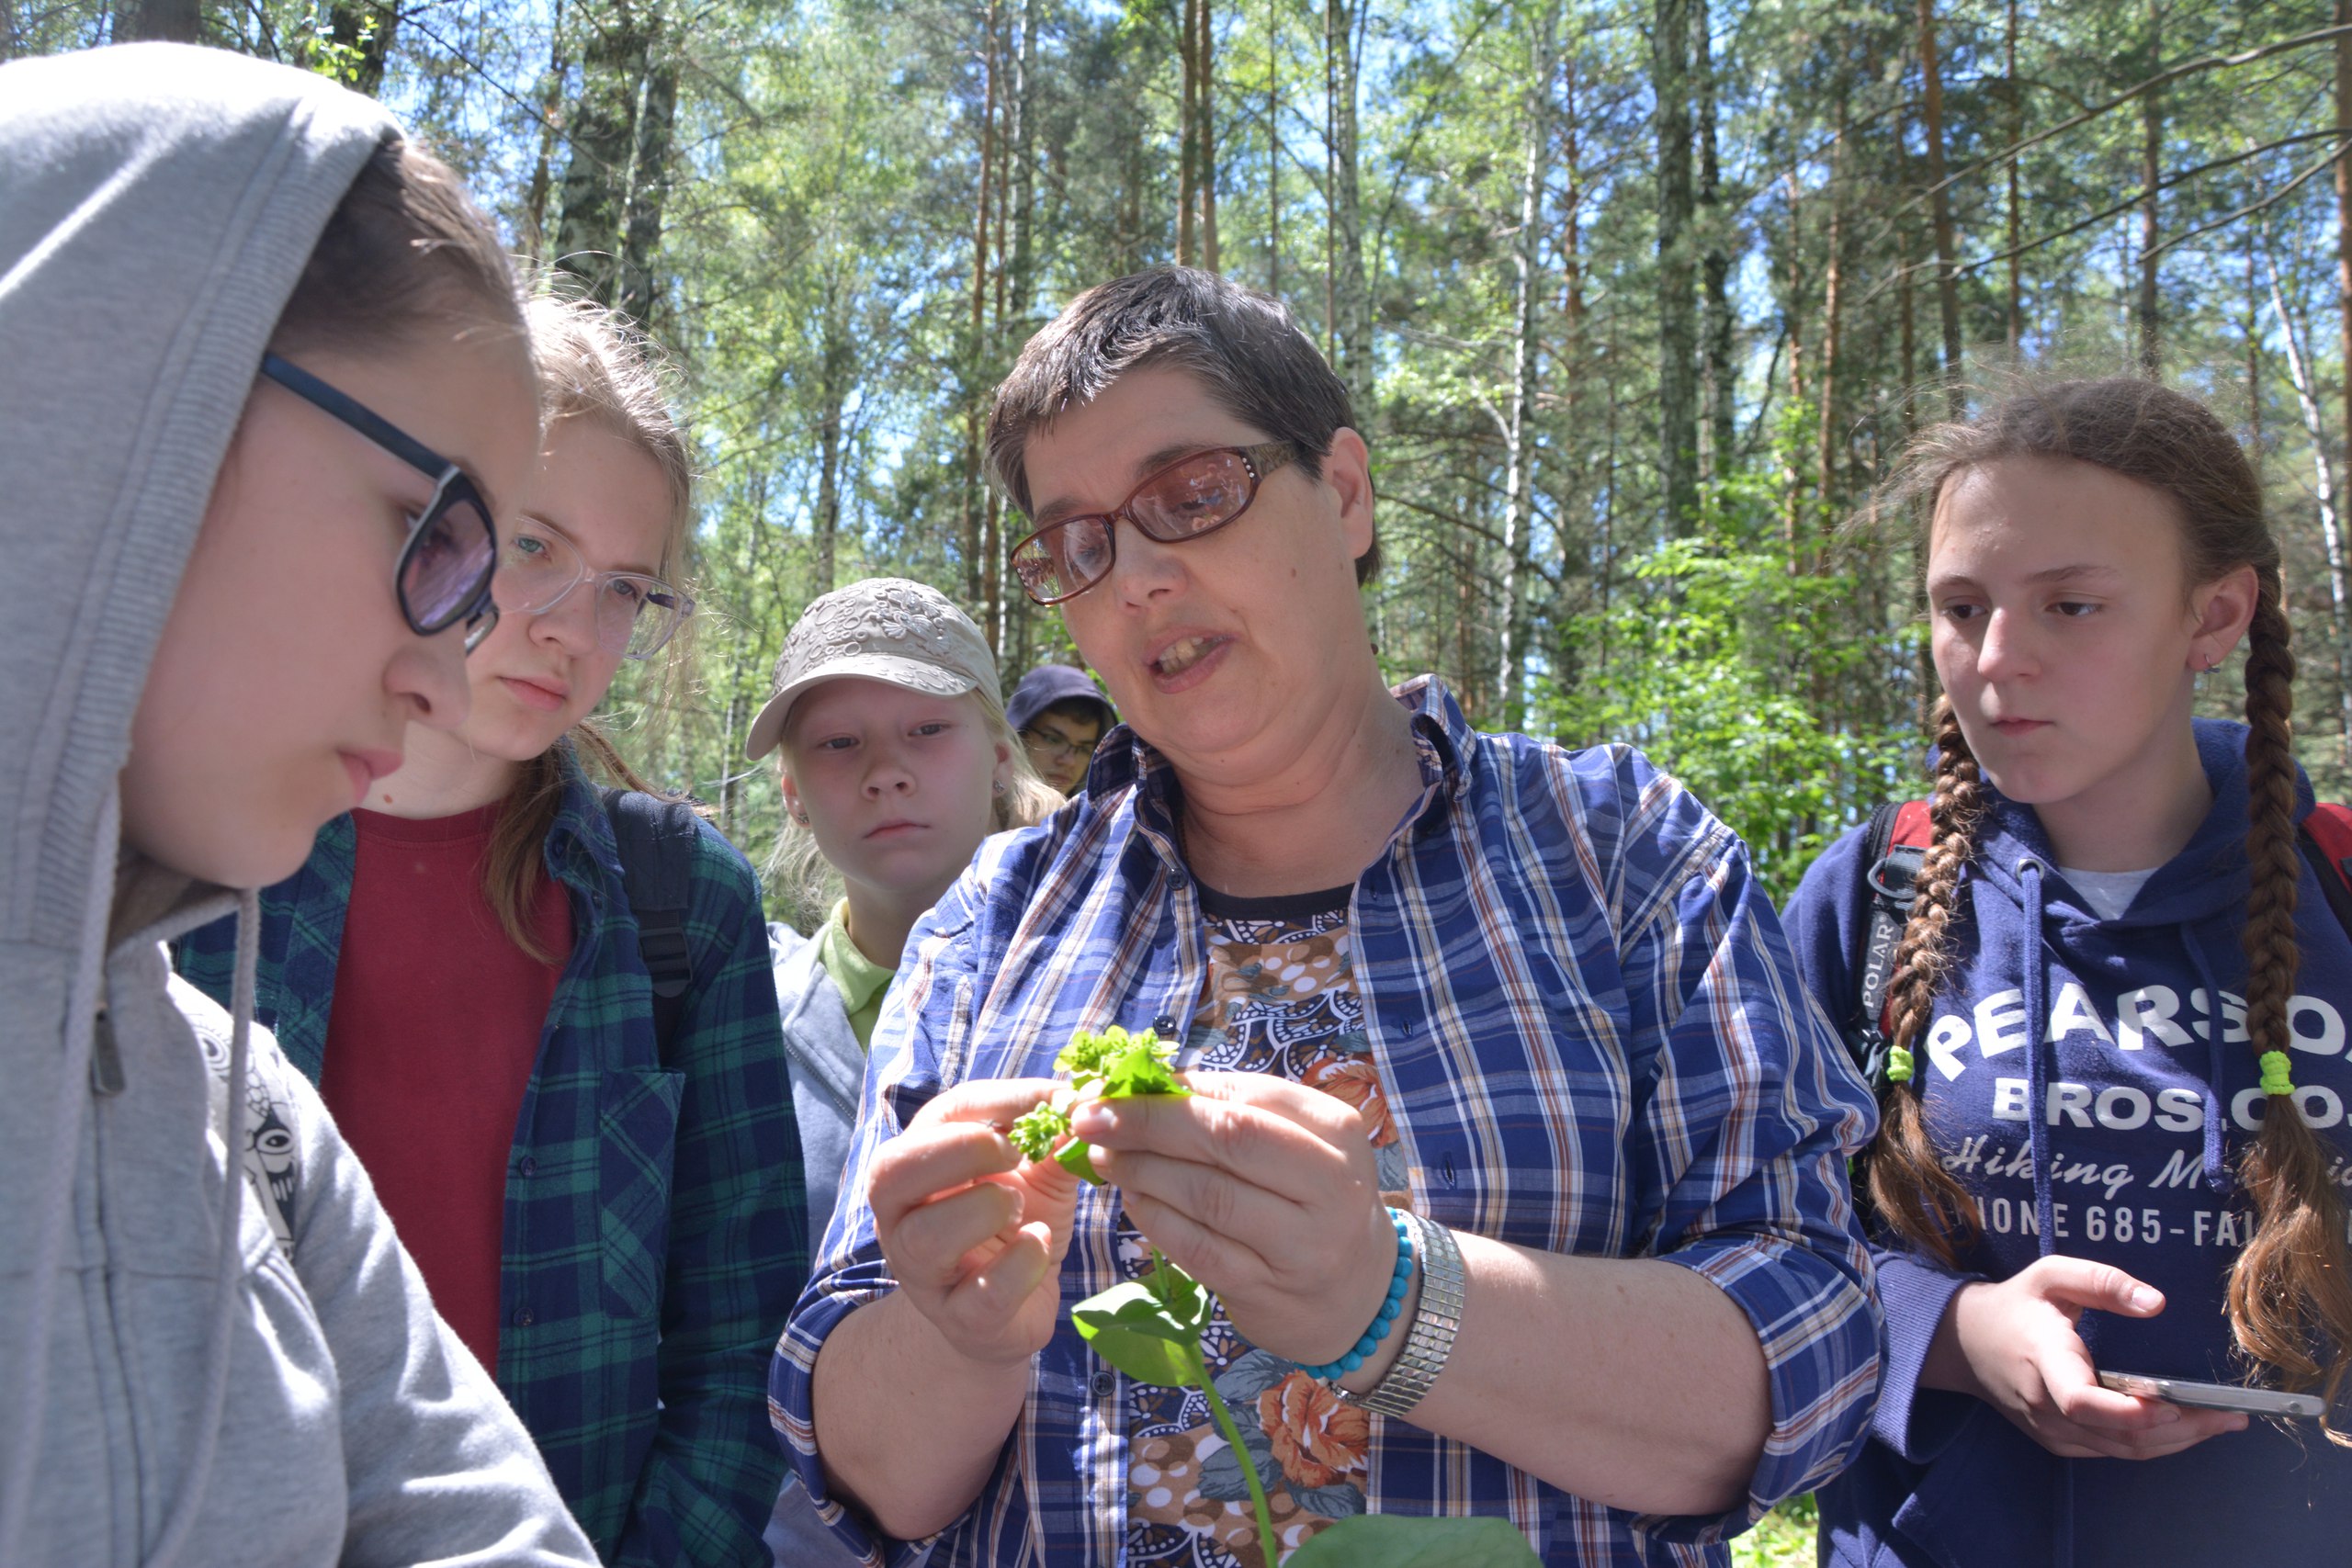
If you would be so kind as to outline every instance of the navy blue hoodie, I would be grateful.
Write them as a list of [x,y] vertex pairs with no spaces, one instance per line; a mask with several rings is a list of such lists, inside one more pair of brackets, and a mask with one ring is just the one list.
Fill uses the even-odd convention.
[[[2048,1252],[2109,1262],[2165,1292],[2166,1310],[2152,1320],[2086,1312],[2078,1329],[2100,1368],[2227,1382],[2240,1382],[2225,1313],[2226,1272],[2251,1229],[2250,1206],[2229,1174],[2267,1107],[2243,1021],[2246,795],[2243,726],[2199,720],[2196,741],[2216,798],[2188,846],[2151,877],[2120,919],[2101,920],[2064,882],[2035,813],[1996,795],[1963,885],[1954,965],[1914,1058],[1932,1139],[1979,1204],[1984,1235],[1955,1274],[1916,1254],[1874,1246],[1889,1339],[1873,1437],[1855,1464],[1820,1495],[1824,1562],[1843,1564],[2188,1564],[2233,1561],[2251,1551],[2299,1564],[2352,1562],[2352,1453],[2328,1444],[2313,1424],[2253,1424],[2164,1460],[2067,1460],[2050,1454],[1985,1403],[1918,1385],[1923,1359],[1952,1294],[1966,1279],[2006,1280]],[[2305,1118],[2337,1152],[2352,1147],[2344,1119],[2352,1097],[2346,1021],[2352,1016],[2352,945],[2306,864],[2296,918],[2301,961],[2291,1012],[2293,1079]],[[1807,873],[1784,918],[1803,973],[1830,1018],[1848,1024],[1859,1007],[1852,962],[1866,916],[1857,891],[1866,849],[1860,829],[1838,840]],[[2311,809],[2310,785],[2299,777],[2298,816]],[[2331,1175],[2348,1179],[2340,1152]]]

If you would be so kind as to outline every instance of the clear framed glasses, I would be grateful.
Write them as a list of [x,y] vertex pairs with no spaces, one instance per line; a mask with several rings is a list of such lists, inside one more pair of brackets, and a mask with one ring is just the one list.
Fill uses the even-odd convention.
[[1036,728],[1024,728],[1019,733],[1026,750],[1035,756],[1052,761],[1081,761],[1091,758],[1098,742],[1080,743]]
[[591,584],[598,640],[605,649],[640,661],[661,649],[695,607],[693,600],[662,580],[638,572],[593,570],[574,542],[556,525],[537,518],[518,514],[500,552],[493,592],[501,608],[509,614],[541,615],[552,610],[582,583]]
[[415,633],[427,637],[461,623],[466,626],[465,647],[469,652],[496,624],[498,608],[491,591],[499,554],[497,535],[490,509],[474,481],[458,465],[431,450],[354,399],[275,354],[264,356],[260,373],[435,480],[435,490],[424,509],[412,519],[412,528],[395,567],[395,590],[404,619]]
[[1140,481],[1119,506],[1108,513],[1081,515],[1059,520],[1028,535],[1014,547],[1009,562],[1029,597],[1041,605],[1057,604],[1086,592],[1108,575],[1115,557],[1115,524],[1124,519],[1157,543],[1175,544],[1197,539],[1230,525],[1249,510],[1266,477],[1298,455],[1290,442],[1273,442],[1247,446],[1217,448],[1193,453],[1154,471]]

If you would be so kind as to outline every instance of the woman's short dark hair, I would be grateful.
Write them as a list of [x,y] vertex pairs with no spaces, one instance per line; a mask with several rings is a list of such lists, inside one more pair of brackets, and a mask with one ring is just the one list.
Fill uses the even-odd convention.
[[[1318,479],[1335,433],[1356,423],[1348,389],[1280,299],[1202,269],[1161,265],[1099,285],[1077,297],[1026,344],[996,394],[987,430],[987,459],[992,479],[1024,515],[1034,505],[1023,463],[1027,440],[1069,407],[1091,401],[1122,375],[1152,365],[1180,369],[1196,378],[1220,407],[1269,437],[1292,444],[1306,474]],[[1377,536],[1354,563],[1358,584],[1370,581],[1380,566]]]

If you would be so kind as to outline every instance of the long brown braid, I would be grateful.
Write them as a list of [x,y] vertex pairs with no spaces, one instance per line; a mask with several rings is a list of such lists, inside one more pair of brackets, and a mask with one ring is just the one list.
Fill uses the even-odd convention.
[[[2258,585],[2245,667],[2250,887],[2242,942],[2247,962],[2245,1025],[2254,1054],[2292,1051],[2289,1014],[2300,960],[2294,923],[2301,865],[2294,817],[2297,778],[2290,729],[2295,658],[2281,603],[2279,549],[2266,523],[2259,479],[2235,439],[2210,410],[2186,395],[2137,377],[2063,381],[2010,392],[1975,417],[1925,429],[1907,449],[1888,499],[1910,505],[1923,524],[1917,556],[1925,568],[1938,498],[1960,474],[2007,458],[2058,458],[2090,463],[2147,486],[2168,499],[2179,525],[2187,587],[2212,583],[2242,567],[2253,567]],[[2259,1133],[2242,1154],[2238,1176],[2256,1213],[2254,1235],[2230,1268],[2229,1317],[2239,1351],[2290,1388],[2321,1387],[2333,1413],[2352,1372],[2352,1295],[2344,1204],[2328,1178],[2327,1148],[2297,1111],[2290,1094],[2268,1100]],[[1913,1049],[1930,1021],[1933,997],[1951,962],[1959,881],[1984,802],[1979,775],[1948,696],[1935,709],[1939,765],[1931,815],[1935,829],[1890,982],[1894,1044]],[[1898,1082],[1886,1092],[1880,1135],[1867,1156],[1869,1190],[1883,1221],[1907,1242],[1950,1262],[1979,1234],[1975,1206],[1939,1158],[1928,1136],[1917,1089]],[[2352,1447],[2331,1416],[2330,1439]]]
[[[1984,805],[1981,777],[1948,696],[1939,696],[1932,715],[1939,761],[1929,804],[1932,840],[1914,881],[1914,903],[1894,961],[1888,989],[1892,1045],[1916,1051],[1931,1020],[1933,999],[1950,964],[1961,874],[1971,856]],[[1890,1082],[1882,1104],[1882,1129],[1866,1166],[1870,1198],[1879,1215],[1903,1238],[1951,1266],[1980,1234],[1980,1219],[1973,1196],[1943,1166],[1926,1127],[1921,1096],[1910,1082]]]
[[[2258,1224],[2229,1276],[2229,1313],[2238,1346],[2248,1357],[2277,1369],[2289,1388],[2322,1386],[2331,1414],[2326,1431],[2333,1441],[2352,1446],[2334,1417],[2352,1362],[2352,1283],[2346,1280],[2346,1210],[2328,1175],[2327,1149],[2295,1110],[2290,1095],[2268,1100],[2259,1132],[2240,1159],[2239,1177],[2255,1207]],[[2293,818],[2297,779],[2291,744],[2291,685],[2296,670],[2275,555],[2256,567],[2259,587],[2245,669],[2251,886],[2242,943],[2248,964],[2245,1025],[2255,1052],[2289,1051],[2292,1043],[2289,1014],[2300,957],[2294,926],[2300,863]]]

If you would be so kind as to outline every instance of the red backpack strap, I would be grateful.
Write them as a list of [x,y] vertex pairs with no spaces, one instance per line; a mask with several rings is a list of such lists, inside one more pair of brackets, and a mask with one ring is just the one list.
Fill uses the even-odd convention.
[[[1896,809],[1890,845],[1916,847],[1924,851],[1932,841],[1933,831],[1929,800],[1915,799],[1901,803]],[[2346,817],[2346,830],[2352,830],[2352,817]]]
[[2298,839],[2306,859],[2312,863],[2324,893],[2340,925],[2352,932],[2352,807],[2335,803],[2320,803],[2299,823]]

